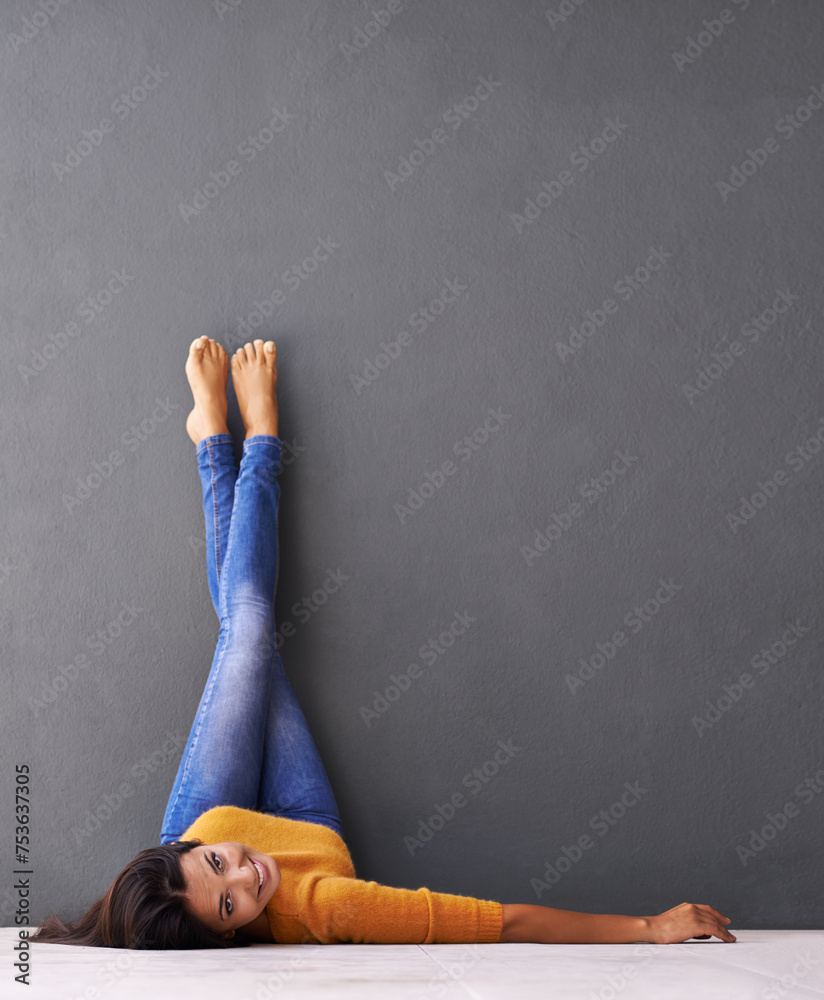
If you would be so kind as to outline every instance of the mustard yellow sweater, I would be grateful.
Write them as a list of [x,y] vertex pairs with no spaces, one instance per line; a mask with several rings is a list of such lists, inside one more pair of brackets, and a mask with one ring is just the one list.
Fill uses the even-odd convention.
[[239,842],[274,858],[282,873],[281,883],[264,909],[276,943],[435,943],[498,942],[501,934],[503,914],[501,903],[464,896],[433,892],[424,887],[415,890],[396,888],[357,878],[350,854],[340,835],[324,825],[284,818],[234,806],[217,806],[203,813],[183,834],[181,840],[200,838],[204,843]]

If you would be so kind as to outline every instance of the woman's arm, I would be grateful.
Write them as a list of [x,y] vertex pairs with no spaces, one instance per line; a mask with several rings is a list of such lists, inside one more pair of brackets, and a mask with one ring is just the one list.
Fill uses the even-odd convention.
[[649,922],[647,918],[616,915],[590,914],[528,904],[503,904],[503,926],[500,942],[568,943],[624,943],[645,942],[649,940]]
[[569,943],[597,943],[618,944],[639,942],[664,944],[681,942],[694,937],[716,937],[729,942],[736,941],[724,925],[730,921],[708,905],[684,903],[658,916],[646,917],[582,913],[529,904],[503,904],[503,925],[500,942]]

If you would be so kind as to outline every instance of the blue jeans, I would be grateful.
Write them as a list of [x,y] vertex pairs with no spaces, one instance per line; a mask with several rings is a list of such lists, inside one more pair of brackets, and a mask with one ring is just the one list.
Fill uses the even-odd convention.
[[166,808],[159,843],[175,841],[205,811],[217,805],[233,805],[293,819],[323,824],[342,834],[341,823],[335,798],[306,720],[285,672],[275,640],[274,600],[278,570],[278,506],[282,443],[276,436],[258,435],[245,439],[239,471],[230,434],[222,433],[205,438],[197,446],[196,452],[202,487],[206,528],[208,581],[220,625],[215,655]]

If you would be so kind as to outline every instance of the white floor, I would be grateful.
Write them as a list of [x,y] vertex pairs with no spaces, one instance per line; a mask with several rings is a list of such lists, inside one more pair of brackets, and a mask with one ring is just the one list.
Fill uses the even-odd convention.
[[510,944],[407,946],[385,945],[258,945],[230,951],[144,952],[32,944],[30,987],[15,984],[11,953],[18,936],[15,928],[0,928],[0,946],[5,954],[0,996],[55,1000],[160,1000],[196,997],[200,1000],[266,1000],[270,998],[377,998],[489,1000],[622,1000],[682,998],[693,1000],[800,1000],[824,997],[824,931],[735,931],[737,942],[698,941],[675,945],[556,945]]

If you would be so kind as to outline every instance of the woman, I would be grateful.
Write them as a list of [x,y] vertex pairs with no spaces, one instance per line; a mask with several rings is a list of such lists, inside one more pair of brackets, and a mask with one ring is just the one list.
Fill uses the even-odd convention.
[[418,890],[394,888],[358,879],[342,834],[336,801],[304,716],[285,673],[275,640],[274,603],[278,566],[277,530],[281,446],[278,431],[276,350],[272,341],[248,343],[231,358],[233,380],[246,433],[239,471],[226,422],[229,360],[224,348],[209,337],[193,341],[185,368],[195,403],[185,426],[196,447],[205,514],[209,587],[220,624],[216,652],[164,816],[159,846],[139,852],[74,926],[50,915],[31,940],[130,948],[226,947],[258,941],[288,943],[446,943],[450,942],[667,943],[714,936],[732,943],[728,919],[709,906],[684,903],[655,917],[588,914]]

